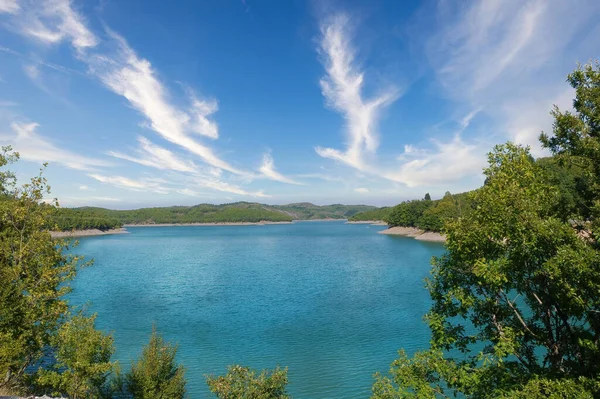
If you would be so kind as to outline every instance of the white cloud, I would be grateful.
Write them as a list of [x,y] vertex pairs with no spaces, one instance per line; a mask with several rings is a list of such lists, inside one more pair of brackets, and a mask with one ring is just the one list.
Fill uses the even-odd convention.
[[275,170],[274,161],[272,157],[269,153],[265,153],[263,157],[263,162],[259,170],[264,176],[272,180],[290,184],[301,185],[303,184],[285,176],[279,172]]
[[79,190],[85,191],[89,190],[89,187],[86,185],[80,185],[79,188]]
[[525,2],[520,0],[490,1],[478,0],[459,5],[449,2],[439,1],[431,19],[420,21],[422,25],[438,27],[423,44],[444,94],[456,102],[455,106],[479,109],[491,119],[487,134],[494,134],[532,146],[534,153],[541,154],[537,138],[542,130],[550,130],[552,120],[549,114],[554,101],[568,103],[563,97],[568,86],[565,82],[566,74],[574,69],[576,61],[584,62],[597,56],[600,49],[600,42],[597,38],[600,31],[600,3],[592,0],[579,0],[575,2],[566,2],[559,0],[534,0]]
[[81,50],[98,45],[98,40],[92,32],[87,28],[81,15],[72,8],[70,0],[47,0],[43,1],[37,1],[29,6],[20,22],[20,32],[41,41],[50,44],[58,43],[64,40],[68,40],[76,49]]
[[246,190],[236,185],[225,182],[215,178],[210,178],[210,176],[201,176],[196,178],[189,181],[187,185],[194,187],[202,187],[218,191],[230,193],[235,194],[242,196],[258,197],[265,198],[270,196],[266,194],[262,191],[257,191],[255,192]]
[[385,178],[404,184],[409,187],[424,186],[436,186],[443,185],[447,187],[449,183],[457,181],[469,175],[480,175],[485,164],[485,150],[479,146],[465,143],[458,135],[451,142],[443,143],[432,139],[433,151],[408,147],[409,151],[404,153],[401,158],[404,162],[399,165],[398,170],[386,174]]
[[396,88],[389,88],[381,94],[370,99],[365,100],[362,93],[364,80],[364,74],[358,69],[354,58],[355,52],[350,43],[349,20],[346,15],[339,14],[328,19],[321,27],[322,36],[320,46],[320,52],[324,59],[324,63],[327,75],[320,80],[323,95],[329,106],[342,114],[346,120],[347,126],[347,148],[343,151],[331,148],[316,147],[316,151],[320,156],[340,161],[360,170],[364,170],[366,166],[363,152],[375,153],[379,143],[377,132],[377,122],[383,108],[393,102],[400,95]]
[[192,162],[179,159],[173,152],[154,144],[144,137],[138,137],[138,141],[140,148],[136,150],[137,157],[114,151],[111,151],[107,153],[114,157],[130,161],[146,166],[164,170],[171,170],[183,172],[193,172],[197,171],[197,166]]
[[111,166],[111,163],[98,159],[85,157],[57,146],[35,132],[38,127],[38,123],[19,123],[13,122],[11,127],[15,135],[9,137],[3,141],[7,144],[11,144],[20,154],[22,159],[35,162],[45,162],[61,164],[72,169],[83,170],[93,170],[98,167]]
[[35,81],[39,79],[40,73],[39,68],[35,65],[30,65],[32,64],[23,66],[23,70],[24,72],[30,79]]
[[354,190],[355,192],[364,194],[369,193],[369,190],[366,188],[355,188]]
[[[213,190],[245,196],[260,197],[266,196],[262,191],[254,192],[248,191],[237,185],[228,183],[221,179],[221,169],[215,168],[202,168],[189,161],[180,159],[172,152],[151,142],[143,137],[139,137],[140,148],[136,152],[138,156],[131,156],[117,152],[112,151],[107,154],[112,156],[149,167],[176,172],[182,172],[182,174],[173,174],[169,175],[170,180],[162,180],[158,183],[180,186],[189,186],[207,188]],[[175,190],[177,192],[186,195],[190,195],[199,196],[199,194],[191,194],[197,192],[187,188]]]
[[208,117],[218,111],[218,105],[215,99],[203,101],[199,100],[194,96],[192,96],[192,105],[189,112],[191,119],[190,123],[189,123],[191,131],[210,138],[213,139],[218,139],[218,127],[215,122],[208,119]]
[[16,0],[0,0],[0,13],[16,14],[20,11],[20,7]]
[[218,130],[216,124],[208,119],[209,115],[216,111],[216,102],[203,102],[193,99],[191,115],[183,111],[169,102],[167,90],[157,78],[156,74],[149,61],[138,57],[123,38],[112,32],[108,33],[119,48],[114,55],[97,55],[86,59],[89,64],[91,72],[100,78],[107,88],[127,99],[134,108],[140,112],[148,119],[149,127],[165,139],[184,148],[190,152],[202,158],[204,162],[214,167],[236,174],[242,175],[247,174],[218,157],[210,148],[194,140],[188,133],[198,133],[213,138],[218,137]]
[[327,174],[321,173],[307,173],[303,174],[298,174],[294,176],[296,177],[306,179],[315,179],[322,180],[330,182],[342,182],[345,180],[340,176],[332,176]]
[[88,174],[88,176],[101,182],[107,184],[120,188],[135,191],[148,191],[163,194],[168,194],[171,190],[161,184],[163,182],[147,178],[145,179],[135,180],[121,176],[109,176],[98,174]]
[[192,190],[188,188],[186,188],[182,189],[176,190],[177,193],[189,196],[196,197],[210,197],[209,195],[196,191]]

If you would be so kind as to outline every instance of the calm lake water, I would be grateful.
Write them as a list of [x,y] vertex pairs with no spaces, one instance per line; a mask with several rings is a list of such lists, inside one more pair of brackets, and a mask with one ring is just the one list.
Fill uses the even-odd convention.
[[132,234],[83,238],[75,251],[95,260],[95,265],[80,272],[73,284],[72,303],[89,303],[90,310],[98,313],[98,327],[114,333],[117,351],[115,356],[125,370],[147,341],[154,322],[166,339],[179,344],[178,360],[187,367],[188,390],[190,399],[212,398],[204,382],[204,374],[225,373],[227,365],[238,363],[259,369],[280,365],[289,367],[289,391],[295,399],[314,399],[369,398],[374,371],[386,372],[398,349],[404,348],[410,352],[428,345],[429,331],[421,319],[431,305],[422,280],[429,274],[431,257],[443,253],[443,245],[377,234],[384,227],[345,224],[340,222],[304,222],[288,225],[246,226],[128,228]]

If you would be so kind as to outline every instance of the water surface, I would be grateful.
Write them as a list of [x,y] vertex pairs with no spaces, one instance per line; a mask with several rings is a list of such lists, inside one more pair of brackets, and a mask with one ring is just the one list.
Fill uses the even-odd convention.
[[384,227],[345,224],[340,222],[304,222],[289,225],[156,227],[127,228],[132,234],[83,238],[76,252],[95,259],[95,265],[78,273],[70,300],[78,305],[90,301],[90,310],[98,313],[98,327],[114,333],[117,350],[115,356],[126,369],[147,341],[154,322],[166,339],[179,344],[178,360],[187,367],[188,390],[190,399],[211,398],[204,381],[204,374],[224,373],[227,365],[237,363],[260,369],[280,365],[289,367],[289,391],[295,399],[369,398],[373,372],[387,371],[398,350],[403,347],[410,352],[428,346],[429,332],[421,318],[431,305],[422,280],[429,274],[431,257],[443,253],[443,245],[377,234]]

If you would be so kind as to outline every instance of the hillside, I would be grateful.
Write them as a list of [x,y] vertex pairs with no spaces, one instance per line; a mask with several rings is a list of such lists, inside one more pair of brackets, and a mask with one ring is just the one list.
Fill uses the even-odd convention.
[[143,208],[134,210],[113,210],[95,207],[67,208],[61,208],[56,210],[52,225],[58,230],[89,229],[93,228],[103,230],[118,227],[124,224],[202,223],[224,223],[269,221],[270,222],[283,222],[295,220],[345,219],[359,212],[376,209],[376,207],[363,205],[345,205],[339,204],[320,206],[309,203],[300,203],[285,205],[269,205],[245,202],[237,202],[228,204],[215,205],[209,204],[201,204],[193,206],[182,206]]

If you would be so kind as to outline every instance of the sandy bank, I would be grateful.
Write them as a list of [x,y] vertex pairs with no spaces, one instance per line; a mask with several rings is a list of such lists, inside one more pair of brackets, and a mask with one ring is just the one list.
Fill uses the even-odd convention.
[[244,226],[267,225],[292,224],[294,222],[275,222],[264,221],[260,222],[234,222],[212,223],[167,223],[145,224],[125,224],[124,227],[166,227],[189,226]]
[[117,228],[119,229],[114,229],[103,231],[96,229],[79,230],[65,231],[51,231],[50,233],[53,238],[70,238],[75,237],[98,236],[116,234],[125,234],[130,233],[124,228]]
[[370,220],[366,221],[349,221],[345,223],[348,224],[366,224],[380,226],[387,226],[387,223],[382,221],[373,220]]
[[439,234],[441,233],[431,232],[426,232],[414,238],[417,240],[419,240],[433,242],[440,242],[445,243],[446,239],[445,235]]
[[395,235],[410,237],[423,241],[438,242],[445,242],[446,240],[445,236],[439,233],[431,232],[426,232],[420,229],[415,228],[411,227],[393,227],[379,232],[380,234]]

